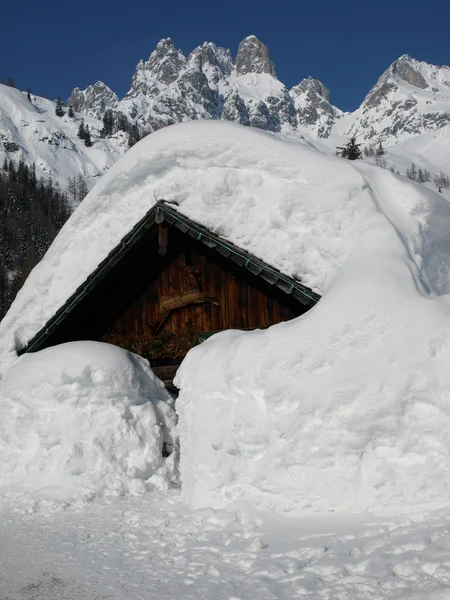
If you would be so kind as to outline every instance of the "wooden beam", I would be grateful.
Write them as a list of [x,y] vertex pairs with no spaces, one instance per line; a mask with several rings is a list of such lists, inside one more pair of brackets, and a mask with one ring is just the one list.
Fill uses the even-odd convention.
[[167,254],[168,238],[168,228],[165,223],[161,223],[158,227],[158,252],[161,257],[163,257]]
[[164,212],[159,206],[156,210],[155,217],[155,221],[157,224],[161,224],[164,221],[165,217]]

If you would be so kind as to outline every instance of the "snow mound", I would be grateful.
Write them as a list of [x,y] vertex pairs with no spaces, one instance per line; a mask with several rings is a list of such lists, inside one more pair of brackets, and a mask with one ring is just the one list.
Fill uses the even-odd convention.
[[289,275],[300,277],[306,285],[322,292],[327,278],[343,262],[354,239],[355,227],[368,209],[364,200],[364,178],[347,162],[309,149],[299,144],[280,140],[272,134],[227,122],[199,121],[171,126],[152,134],[133,147],[99,182],[66,223],[42,261],[32,272],[0,326],[0,374],[17,356],[17,350],[24,347],[64,302],[143,216],[158,199],[178,201],[179,211]]
[[166,488],[176,481],[175,453],[164,459],[162,455],[163,443],[169,451],[176,445],[175,416],[171,397],[151,370],[147,361],[129,352],[108,344],[92,342],[72,342],[21,357],[0,383],[0,404],[2,415],[0,423],[0,498],[23,494],[39,498],[69,502],[103,496],[137,494],[156,488]]
[[[366,183],[365,210],[350,237],[341,238],[348,252],[344,263],[329,279],[323,298],[313,309],[298,319],[271,327],[264,331],[219,333],[189,352],[177,375],[180,444],[182,449],[180,468],[184,497],[195,507],[221,507],[232,501],[247,501],[261,508],[288,512],[315,509],[352,511],[375,510],[446,501],[450,493],[450,348],[450,205],[438,194],[384,170],[355,163]],[[322,239],[317,236],[315,247],[323,251]]]

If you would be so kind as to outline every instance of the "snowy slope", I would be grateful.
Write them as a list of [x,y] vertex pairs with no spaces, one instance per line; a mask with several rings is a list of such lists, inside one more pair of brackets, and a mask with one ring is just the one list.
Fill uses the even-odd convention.
[[450,173],[450,124],[434,131],[410,138],[409,140],[402,141],[388,149],[388,153],[396,164],[401,164],[401,161],[408,166],[413,162],[418,166],[437,173],[441,171],[448,174]]
[[[0,160],[2,165],[5,158],[18,162],[21,158],[29,165],[35,163],[38,177],[51,178],[59,183],[64,191],[69,177],[82,175],[90,189],[99,177],[111,167],[127,148],[127,140],[124,134],[118,134],[112,139],[100,139],[98,134],[102,126],[101,121],[78,113],[72,120],[67,114],[63,117],[55,116],[55,102],[38,97],[33,96],[30,104],[26,94],[15,89],[0,84]],[[89,148],[76,136],[82,117],[91,130],[93,145]]]

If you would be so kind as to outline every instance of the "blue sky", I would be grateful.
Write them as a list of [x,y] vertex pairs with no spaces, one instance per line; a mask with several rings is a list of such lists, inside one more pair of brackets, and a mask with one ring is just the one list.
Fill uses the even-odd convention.
[[138,2],[96,1],[59,2],[44,0],[38,2],[24,1],[2,3],[2,33],[0,41],[0,78],[4,80],[12,76],[18,88],[30,87],[34,93],[52,98],[60,96],[66,99],[75,85],[82,88],[101,79],[121,97],[127,92],[137,61],[141,58],[146,59],[161,37],[172,37],[177,47],[187,53],[206,40],[231,49],[234,57],[240,40],[251,33],[257,35],[271,50],[279,78],[290,87],[309,75],[320,79],[331,91],[331,101],[344,110],[355,110],[378,77],[389,64],[404,53],[435,64],[450,64],[449,24],[450,20],[450,1],[430,0],[424,3],[401,0],[356,1],[332,2],[328,0],[287,0],[283,2],[246,0],[219,2],[192,2],[176,0]]

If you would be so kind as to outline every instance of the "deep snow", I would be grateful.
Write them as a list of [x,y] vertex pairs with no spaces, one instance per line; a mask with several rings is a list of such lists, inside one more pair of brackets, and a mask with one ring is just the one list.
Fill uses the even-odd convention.
[[152,489],[166,489],[177,482],[177,450],[167,458],[162,457],[163,443],[169,452],[177,447],[173,399],[151,370],[145,359],[112,345],[94,342],[72,342],[22,356],[0,382],[0,500],[24,501],[28,506],[81,504],[103,497],[140,494]]
[[62,230],[42,262],[34,270],[0,326],[2,344],[1,365],[4,370],[15,360],[15,350],[23,346],[159,197],[179,202],[180,211],[324,294],[318,305],[303,317],[262,331],[221,333],[189,353],[178,373],[182,480],[184,497],[195,507],[218,506],[243,498],[265,509],[293,512],[311,508],[353,511],[440,501],[449,494],[450,417],[449,326],[450,205],[442,196],[383,169],[324,155],[263,132],[228,123],[198,122],[168,127],[137,144],[96,186]]
[[376,167],[356,164],[366,184],[360,202],[366,205],[351,237],[342,237],[349,252],[343,265],[329,277],[323,298],[311,311],[298,319],[253,333],[228,332],[214,336],[188,354],[179,371],[175,382],[182,390],[176,406],[180,416],[181,468],[183,492],[194,507],[221,506],[243,497],[261,507],[291,512],[312,508],[352,511],[438,501],[447,497],[450,490],[449,458],[450,454],[450,375],[446,366],[450,358],[449,318],[450,206],[440,195]]
[[[445,600],[450,592],[449,526],[446,505],[450,489],[450,372],[449,240],[450,206],[442,196],[382,169],[323,155],[264,133],[224,123],[198,123],[169,127],[138,144],[107,174],[80,206],[25,285],[0,327],[1,359],[0,490],[0,594],[9,599],[143,598],[171,595],[188,598],[354,600]],[[189,353],[177,375],[182,494],[189,507],[167,486],[176,474],[175,463],[162,464],[158,406],[168,399],[144,361],[112,347],[68,345],[17,359],[16,352],[44,323],[158,197],[180,202],[179,210],[325,294],[315,308],[298,319],[260,331],[219,333]],[[165,413],[173,437],[173,414]]]

